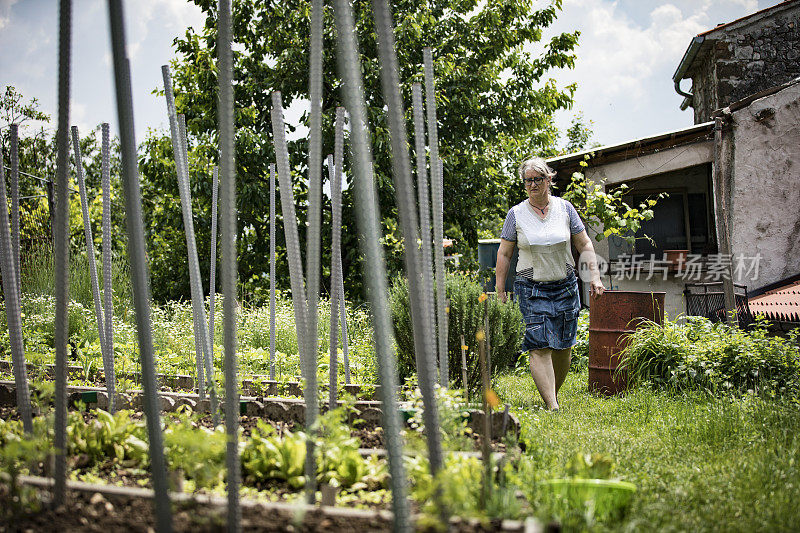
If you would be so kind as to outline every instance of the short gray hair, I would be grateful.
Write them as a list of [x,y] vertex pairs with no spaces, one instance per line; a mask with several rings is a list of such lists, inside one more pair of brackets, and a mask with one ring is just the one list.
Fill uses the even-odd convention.
[[556,172],[549,166],[547,164],[543,158],[539,157],[532,157],[522,162],[518,169],[518,174],[520,179],[523,179],[528,170],[533,170],[541,175],[545,177],[553,178],[556,176]]

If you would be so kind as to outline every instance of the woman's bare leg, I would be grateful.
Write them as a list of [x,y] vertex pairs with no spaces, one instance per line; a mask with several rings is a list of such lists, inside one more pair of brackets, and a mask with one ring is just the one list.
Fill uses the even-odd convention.
[[552,356],[553,350],[546,348],[547,349],[530,350],[529,354],[530,358],[530,368],[534,381],[539,392],[548,410],[558,409],[558,405],[556,397],[556,376]]
[[551,357],[554,371],[555,381],[555,391],[556,401],[558,401],[558,392],[563,384],[568,374],[571,361],[571,348],[560,350],[553,350]]

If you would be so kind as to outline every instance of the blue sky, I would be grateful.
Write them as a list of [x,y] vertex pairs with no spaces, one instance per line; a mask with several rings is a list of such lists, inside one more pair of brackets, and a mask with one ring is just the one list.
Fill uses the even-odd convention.
[[[596,143],[611,144],[692,125],[692,110],[680,111],[681,97],[675,93],[671,78],[692,37],[698,33],[766,7],[777,4],[779,0],[674,0],[667,2],[640,0],[563,0],[563,10],[553,28],[545,34],[545,40],[556,32],[581,30],[576,69],[552,73],[559,84],[578,83],[574,109],[557,115],[557,123],[565,128],[579,111],[591,122]],[[172,41],[189,26],[200,27],[204,19],[197,7],[182,0],[138,0],[125,2],[129,51],[131,55],[137,142],[142,141],[148,128],[166,128],[166,105],[151,92],[162,84],[160,67],[173,57]],[[0,86],[13,85],[28,97],[38,97],[43,110],[55,117],[57,73],[57,3],[53,0],[0,0]],[[116,111],[114,102],[106,4],[103,0],[74,0],[73,5],[73,57],[71,122],[85,132],[104,121],[112,123],[112,133],[116,130]]]

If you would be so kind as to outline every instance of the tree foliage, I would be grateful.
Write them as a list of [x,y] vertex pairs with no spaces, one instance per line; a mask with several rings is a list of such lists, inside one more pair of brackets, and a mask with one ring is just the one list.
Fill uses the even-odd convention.
[[[50,208],[48,194],[48,182],[55,182],[56,141],[54,132],[46,128],[50,121],[50,116],[40,111],[38,99],[34,97],[29,100],[12,86],[6,86],[0,99],[0,120],[2,124],[3,166],[10,169],[10,124],[17,124],[19,128],[18,155],[19,160],[20,232],[21,247],[23,252],[40,244],[48,245],[52,243]],[[101,138],[96,128],[83,134],[80,144],[95,250],[99,253],[101,249],[102,230]],[[126,239],[119,176],[120,165],[118,140],[111,139],[110,154],[113,248],[115,254],[124,254]],[[70,241],[74,253],[85,253],[85,242],[81,206],[77,188],[75,158],[70,137],[69,149],[70,219]],[[6,181],[9,188],[10,176],[6,170]],[[38,122],[38,128],[33,128],[31,122]],[[10,193],[6,194],[10,203]]]
[[[408,132],[413,132],[410,107],[412,82],[423,82],[422,49],[430,45],[434,53],[440,153],[444,167],[444,203],[445,233],[460,242],[462,252],[474,254],[481,220],[503,216],[510,202],[509,194],[515,187],[513,168],[522,157],[551,149],[557,138],[552,113],[570,107],[575,85],[560,88],[549,76],[553,69],[573,67],[578,33],[561,33],[542,43],[543,30],[553,23],[561,7],[561,0],[554,0],[540,7],[532,0],[496,0],[490,3],[473,0],[404,0],[392,3],[402,92],[407,106]],[[270,115],[272,91],[280,90],[286,107],[307,103],[310,8],[308,0],[234,1],[233,33],[234,38],[237,201],[239,212],[239,274],[246,293],[256,295],[268,285],[268,164],[274,160]],[[177,57],[173,64],[177,111],[187,115],[187,128],[202,165],[214,161],[217,130],[216,1],[193,0],[207,15],[205,27],[197,32],[191,29],[175,41]],[[402,250],[391,176],[389,132],[380,87],[380,70],[370,1],[355,0],[353,4],[375,163],[375,175],[390,271],[402,269]],[[171,256],[172,266],[186,262],[180,231],[180,210],[169,142],[155,133],[147,140],[142,158],[147,224],[151,229],[150,258]],[[333,9],[324,7],[323,151],[332,153],[335,107],[343,103],[336,65]],[[361,280],[352,189],[343,191],[343,265],[352,297],[360,297]],[[295,135],[289,149],[302,241],[304,233],[308,140]],[[163,270],[153,264],[153,293],[158,299],[188,293],[187,269]],[[197,208],[198,242],[211,240],[202,221],[210,218],[210,169],[193,174],[192,190]],[[283,254],[283,234],[279,216],[278,237],[279,253]],[[323,235],[330,236],[330,217],[323,220]],[[323,265],[331,263],[324,252]]]

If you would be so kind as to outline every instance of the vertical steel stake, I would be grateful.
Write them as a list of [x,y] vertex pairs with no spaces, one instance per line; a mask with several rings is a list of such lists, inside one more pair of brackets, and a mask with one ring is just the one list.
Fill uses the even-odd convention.
[[109,0],[109,17],[120,137],[123,187],[125,202],[126,223],[129,237],[128,249],[138,336],[144,394],[144,407],[146,418],[156,517],[156,529],[163,533],[172,531],[172,516],[166,476],[166,466],[164,456],[152,339],[149,280],[145,248],[133,115],[130,64],[126,54],[124,14],[121,0]]
[[[279,183],[286,244],[296,330],[301,362],[304,368],[308,368],[308,361],[315,356],[309,353],[310,343],[302,341],[308,336],[308,308],[304,284],[302,263],[290,171],[289,158],[286,142],[281,93],[276,91],[272,93],[272,101],[273,105],[271,113]],[[305,465],[306,485],[314,486],[316,479],[316,467],[313,451],[313,440],[308,438],[306,461]],[[308,418],[309,402],[317,403],[316,395],[310,395],[307,382],[304,391]]]
[[102,236],[103,291],[105,314],[104,320],[106,349],[110,363],[109,368],[105,370],[107,383],[110,378],[110,389],[115,392],[109,392],[109,409],[113,414],[116,410],[116,383],[113,336],[113,308],[112,255],[113,237],[111,233],[111,203],[109,123],[103,123],[101,127],[102,134],[101,155],[101,170],[103,205],[102,224],[103,238]]
[[[425,319],[424,310],[425,301],[424,286],[420,281],[421,273],[419,251],[415,241],[418,235],[416,200],[414,194],[407,143],[403,104],[399,86],[399,76],[390,9],[387,0],[373,0],[373,10],[378,39],[378,48],[381,67],[382,92],[387,105],[392,157],[392,170],[400,221],[405,243],[404,255],[409,294],[419,385],[423,396],[425,432],[429,456],[431,474],[435,477],[443,466],[438,408],[434,390],[434,376],[428,372],[429,361],[435,357],[435,348],[433,342],[435,335],[432,324]],[[437,491],[436,495],[441,513],[446,513]]]
[[275,353],[276,327],[275,323],[276,317],[275,265],[275,175],[276,171],[275,164],[269,164],[270,209],[269,220],[269,235],[270,247],[269,251],[270,277],[270,380],[275,381]]
[[222,250],[222,287],[224,296],[223,309],[225,392],[225,416],[227,439],[227,449],[226,453],[228,473],[227,485],[228,499],[228,531],[233,533],[241,530],[241,511],[239,503],[240,469],[238,442],[239,403],[236,350],[236,313],[237,309],[236,288],[237,281],[236,230],[237,224],[236,197],[235,136],[232,49],[232,21],[230,0],[220,0],[218,8],[218,33],[219,103],[218,113],[220,149]]
[[351,139],[357,204],[356,212],[361,236],[360,243],[365,259],[365,276],[373,319],[376,354],[381,385],[382,418],[389,465],[395,531],[406,532],[411,530],[406,474],[403,462],[400,418],[396,399],[397,381],[396,361],[391,336],[392,327],[387,305],[387,286],[384,256],[380,241],[381,234],[373,171],[368,121],[366,113],[359,55],[356,43],[352,10],[348,0],[334,0],[339,71],[344,85],[344,97],[351,121]]
[[3,165],[0,163],[0,205],[3,209],[0,213],[0,268],[2,268],[2,283],[5,299],[5,304],[12,359],[18,409],[23,422],[23,428],[28,435],[32,435],[32,417],[23,342],[21,323],[20,282],[16,275],[13,254],[13,249],[7,208],[6,183]]
[[308,330],[305,338],[308,343],[307,358],[304,365],[304,397],[306,405],[306,427],[310,437],[307,441],[306,471],[307,479],[306,489],[308,503],[314,503],[316,488],[316,467],[313,455],[315,428],[315,423],[319,412],[318,401],[317,368],[318,349],[318,304],[320,269],[322,182],[321,178],[322,152],[321,122],[322,114],[323,0],[312,0],[311,27],[310,72],[309,92],[310,99],[309,164],[308,172],[309,186],[308,230],[307,235],[307,274]]
[[[422,315],[424,322],[431,325],[431,332],[435,337],[435,325],[433,275],[433,266],[430,219],[430,207],[427,182],[428,178],[425,147],[425,126],[423,118],[422,89],[421,84],[415,83],[412,87],[412,99],[414,123],[418,194],[422,256]],[[418,375],[424,371],[433,380],[437,370],[436,361],[437,347],[431,342],[431,355],[424,360],[425,367],[421,369],[418,358]]]
[[[183,139],[175,106],[170,69],[165,65],[161,67],[173,148],[173,156],[175,164],[187,246],[193,316],[193,328],[195,339],[196,366],[199,400],[205,399],[206,389],[205,378],[212,384],[214,378],[213,373],[205,377],[204,364],[206,360],[208,339],[202,333],[198,322],[202,322],[205,330],[205,321],[204,306],[201,300],[199,310],[197,298],[199,275],[199,266],[195,269],[197,258],[190,198],[188,170],[188,154],[183,153],[189,149]],[[216,409],[212,408],[212,412],[216,413]]]
[[[338,288],[341,271],[336,268],[341,265],[337,260],[337,254],[341,254],[340,236],[341,220],[341,204],[337,202],[337,197],[341,195],[336,182],[336,177],[338,170],[334,168],[334,156],[328,155],[327,162],[331,186],[332,222],[331,273],[330,322],[329,355],[329,409],[335,409],[337,405],[338,351],[338,335],[339,319],[338,315],[339,309],[338,305],[339,293]],[[336,126],[338,127],[340,120],[343,120],[343,108],[339,107],[336,114]]]
[[[338,106],[336,112],[334,158],[333,165],[332,204],[338,211],[338,222],[332,225],[333,236],[338,240],[339,252],[332,255],[332,261],[336,260],[336,264],[332,266],[332,272],[335,267],[337,274],[337,284],[331,279],[331,292],[338,295],[337,300],[339,307],[339,314],[341,318],[343,358],[345,370],[345,383],[350,384],[351,380],[349,358],[349,353],[347,327],[347,318],[343,280],[343,272],[341,254],[341,222],[342,192],[344,161],[344,131],[345,109]],[[332,323],[332,327],[338,327],[338,323]]]
[[88,201],[83,168],[79,134],[77,126],[72,126],[71,131],[76,171],[82,210],[87,259],[89,267],[90,280],[97,325],[106,384],[109,402],[113,401],[115,394],[113,383],[113,359],[109,356],[106,335],[107,329],[104,324],[103,312],[96,266],[96,257],[89,213]]
[[58,100],[58,122],[57,139],[55,239],[55,338],[56,364],[54,450],[55,459],[54,478],[54,504],[64,504],[66,487],[66,399],[69,283],[69,229],[68,138],[71,56],[71,18],[72,6],[70,0],[60,0]]
[[21,282],[20,261],[20,229],[19,206],[19,147],[18,124],[13,124],[9,125],[10,133],[10,183],[11,205],[11,235],[13,251],[13,257],[17,279]]
[[432,196],[435,272],[438,337],[438,348],[440,371],[440,384],[445,387],[449,387],[449,364],[447,334],[447,329],[442,327],[445,321],[445,278],[446,274],[444,262],[443,241],[443,188],[442,175],[439,154],[433,62],[431,49],[426,47],[423,51],[427,118],[430,155],[431,189]]
[[218,166],[215,165],[213,170],[212,183],[212,203],[211,226],[210,272],[209,295],[209,312],[208,327],[210,355],[212,362],[214,357],[215,317],[216,275],[217,236],[218,232],[217,223],[217,211],[219,182],[218,177]]

